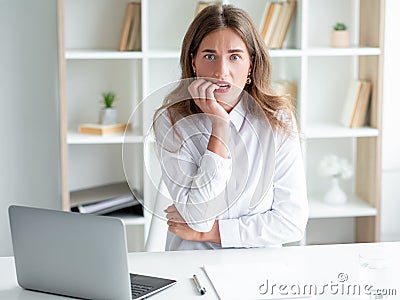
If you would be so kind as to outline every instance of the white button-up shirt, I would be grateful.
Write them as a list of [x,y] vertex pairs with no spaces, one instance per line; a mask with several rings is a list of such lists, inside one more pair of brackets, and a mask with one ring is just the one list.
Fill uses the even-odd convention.
[[308,217],[308,205],[306,193],[306,184],[299,135],[296,130],[289,136],[271,128],[265,117],[258,117],[245,111],[242,99],[230,113],[230,121],[229,158],[224,158],[208,150],[207,148],[212,129],[211,122],[205,114],[196,114],[177,120],[173,127],[166,111],[161,113],[156,122],[156,136],[162,172],[162,176],[177,209],[192,229],[204,232],[210,231],[215,220],[219,221],[221,245],[209,242],[195,242],[184,240],[168,231],[166,250],[207,249],[215,249],[229,247],[260,247],[277,245],[300,240],[303,236]]

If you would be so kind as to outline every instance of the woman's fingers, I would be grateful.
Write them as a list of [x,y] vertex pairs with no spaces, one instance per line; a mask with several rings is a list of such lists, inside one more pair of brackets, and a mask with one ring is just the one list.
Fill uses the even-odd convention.
[[168,206],[168,207],[163,211],[167,213],[171,212],[176,211],[176,209],[175,205],[171,204],[173,205]]
[[179,212],[176,208],[175,205],[170,205],[163,211],[166,213],[166,217],[168,221],[181,222],[185,223],[185,221],[182,217]]
[[181,217],[179,213],[175,212],[173,213],[167,213],[166,217],[168,221],[169,220],[173,220],[175,222],[185,222],[182,217]]
[[190,94],[193,98],[196,101],[203,100],[207,100],[216,101],[214,94],[214,92],[218,87],[219,86],[210,81],[203,79],[198,79],[196,80],[190,84],[188,89]]
[[201,78],[194,81],[190,84],[188,88],[189,92],[194,99],[205,99],[205,93],[202,92],[206,86],[208,86],[212,83],[209,81],[205,81],[207,80]]
[[[218,103],[216,98],[214,94],[215,90],[219,88],[219,86],[211,81],[207,80],[203,78],[199,78],[193,82],[189,85],[188,90],[190,94],[194,100],[195,104],[200,108],[202,112],[206,114],[211,118],[213,123],[219,121],[226,121],[230,119],[227,113],[220,103]],[[217,117],[216,119],[213,117]]]
[[216,101],[214,94],[214,92],[218,87],[217,85],[209,81],[204,81],[203,83],[198,86],[198,89],[199,99],[202,100]]

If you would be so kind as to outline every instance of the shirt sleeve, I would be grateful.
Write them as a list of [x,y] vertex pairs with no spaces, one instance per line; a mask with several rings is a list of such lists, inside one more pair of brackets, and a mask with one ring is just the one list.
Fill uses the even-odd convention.
[[[197,231],[203,232],[207,232],[211,230],[217,215],[225,209],[226,204],[224,200],[224,191],[231,172],[231,158],[226,159],[206,149],[208,142],[199,140],[181,130],[175,131],[172,127],[168,117],[164,115],[157,123],[157,131],[156,135],[157,147],[162,173],[162,178],[165,183],[177,209],[191,228]],[[203,150],[200,146],[206,144]]]
[[305,175],[299,136],[296,129],[296,134],[283,138],[281,137],[280,145],[276,149],[276,157],[275,172],[273,178],[273,183],[271,193],[273,193],[273,203],[271,209],[265,212],[251,215],[247,215],[234,219],[219,220],[219,227],[222,247],[261,247],[286,243],[300,240],[303,237],[308,218],[308,206]]

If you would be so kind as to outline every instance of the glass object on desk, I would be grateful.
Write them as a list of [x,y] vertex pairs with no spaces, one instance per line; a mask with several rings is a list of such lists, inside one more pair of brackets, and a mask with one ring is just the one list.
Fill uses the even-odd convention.
[[368,252],[364,253],[359,253],[359,282],[361,289],[362,295],[365,297],[362,299],[390,299],[391,292],[395,289],[391,271],[392,271],[392,267],[390,262],[390,258],[381,253],[375,252]]

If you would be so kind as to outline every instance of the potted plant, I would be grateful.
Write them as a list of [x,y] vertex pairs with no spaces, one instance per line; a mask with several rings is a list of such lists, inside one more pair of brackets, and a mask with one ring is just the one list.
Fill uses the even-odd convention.
[[115,100],[115,93],[111,91],[107,91],[109,92],[103,92],[102,95],[104,107],[103,106],[100,112],[100,118],[99,123],[103,125],[109,125],[116,124],[117,122],[117,111],[115,107],[113,107],[113,104]]
[[330,39],[331,47],[348,47],[350,43],[350,39],[349,30],[348,32],[347,27],[344,23],[340,22],[337,22],[333,28]]

